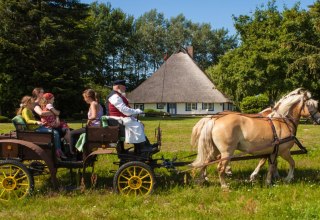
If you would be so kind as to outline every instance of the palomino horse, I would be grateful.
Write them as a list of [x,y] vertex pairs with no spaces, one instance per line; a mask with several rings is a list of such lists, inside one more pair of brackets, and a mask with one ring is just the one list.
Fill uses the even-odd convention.
[[[198,146],[198,143],[201,131],[206,123],[212,119],[213,118],[220,117],[227,114],[240,114],[242,113],[231,111],[225,111],[214,115],[210,115],[205,117],[198,121],[194,127],[193,128],[191,138],[191,145],[194,146]],[[273,108],[269,107],[256,114],[251,114],[250,117],[267,117],[272,111],[272,109]],[[253,174],[252,173],[250,177],[254,174],[255,175],[251,178],[252,182],[257,175],[263,165],[265,164],[266,160],[265,158],[262,158],[259,163]],[[228,166],[225,171],[227,175],[231,175],[232,174],[230,165]],[[215,156],[215,159],[220,159],[221,155],[220,154]],[[207,176],[206,175],[206,170],[203,174],[205,179],[208,180]]]
[[[289,173],[286,179],[289,181],[293,178],[294,167],[295,165],[290,153],[290,149],[294,141],[292,137],[294,137],[300,117],[312,115],[318,122],[317,106],[317,102],[310,98],[310,93],[301,89],[297,89],[278,102],[270,115],[270,118],[258,117],[251,117],[247,115],[237,114],[226,114],[219,117],[214,117],[201,119],[199,123],[203,125],[201,130],[194,129],[193,135],[198,135],[199,139],[192,137],[191,140],[198,145],[198,154],[196,159],[191,165],[195,167],[200,167],[203,174],[206,170],[207,163],[218,158],[221,153],[221,158],[218,167],[219,176],[222,187],[227,187],[225,180],[225,170],[230,160],[233,156],[236,149],[253,155],[270,154],[271,161],[275,161],[278,152],[290,165]],[[275,167],[272,162],[269,167],[267,178],[267,183],[270,184],[273,171]]]

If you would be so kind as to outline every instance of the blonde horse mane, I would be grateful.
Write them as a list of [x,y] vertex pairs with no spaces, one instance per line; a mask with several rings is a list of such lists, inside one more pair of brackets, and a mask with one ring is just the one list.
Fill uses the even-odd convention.
[[310,98],[311,96],[310,92],[306,91],[301,88],[299,88],[295,90],[283,97],[278,101],[273,109],[272,113],[271,113],[267,116],[272,117],[284,117],[288,115],[289,114],[289,110],[293,104],[297,103],[297,102],[301,101],[305,98]]

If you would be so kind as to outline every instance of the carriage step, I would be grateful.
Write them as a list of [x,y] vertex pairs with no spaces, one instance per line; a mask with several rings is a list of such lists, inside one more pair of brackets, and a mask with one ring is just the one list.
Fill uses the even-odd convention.
[[83,161],[57,161],[56,163],[57,167],[75,168],[82,168],[83,166]]

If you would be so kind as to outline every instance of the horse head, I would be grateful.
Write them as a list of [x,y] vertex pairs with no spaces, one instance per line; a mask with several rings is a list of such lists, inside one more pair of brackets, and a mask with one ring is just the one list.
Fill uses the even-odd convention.
[[315,122],[319,124],[320,122],[320,114],[317,109],[318,109],[318,103],[315,99],[311,99],[311,93],[305,89],[299,88],[295,90],[291,92],[279,100],[276,104],[273,110],[269,115],[269,117],[286,117],[291,118],[295,120],[299,120],[301,116],[302,117],[311,117]]
[[304,117],[311,117],[312,120],[318,124],[320,124],[320,114],[318,111],[318,101],[315,100],[311,98],[311,95],[308,91],[306,95],[305,93],[305,100],[304,105],[301,111],[301,116]]

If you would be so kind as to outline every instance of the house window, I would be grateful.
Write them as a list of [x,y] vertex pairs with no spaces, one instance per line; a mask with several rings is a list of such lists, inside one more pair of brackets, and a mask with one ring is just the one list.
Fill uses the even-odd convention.
[[186,103],[186,111],[198,110],[197,109],[197,103]]
[[164,109],[165,104],[163,103],[157,103],[157,109]]
[[145,110],[144,109],[144,104],[139,103],[135,103],[137,104],[134,104],[134,108],[137,109]]
[[203,110],[214,111],[214,103],[202,103],[202,108]]

